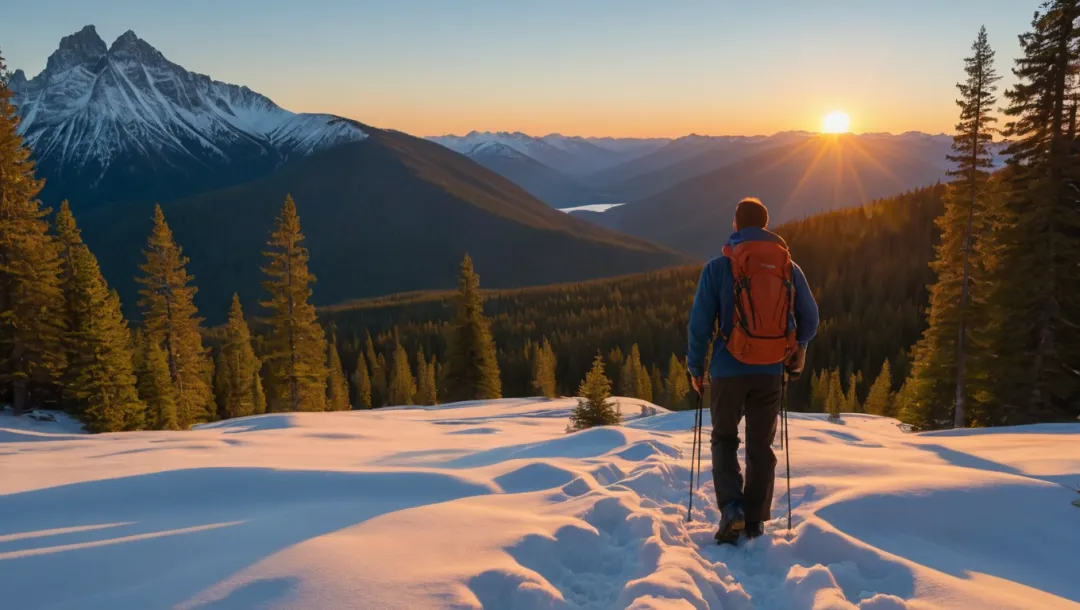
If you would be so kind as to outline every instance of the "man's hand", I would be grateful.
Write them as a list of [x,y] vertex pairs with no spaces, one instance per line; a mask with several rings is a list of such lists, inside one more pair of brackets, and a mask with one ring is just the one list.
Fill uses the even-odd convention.
[[704,380],[704,376],[691,376],[691,383],[694,390],[700,395],[702,395],[703,389]]
[[798,345],[796,349],[788,358],[785,362],[785,367],[791,379],[795,380],[799,378],[805,366],[806,358],[806,347],[802,345]]

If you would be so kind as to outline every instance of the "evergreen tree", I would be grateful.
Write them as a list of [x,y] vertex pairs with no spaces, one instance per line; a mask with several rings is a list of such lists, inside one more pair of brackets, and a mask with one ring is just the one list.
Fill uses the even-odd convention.
[[581,397],[571,415],[571,429],[577,430],[606,425],[614,425],[620,423],[622,418],[617,404],[610,400],[611,383],[604,373],[604,358],[598,354],[595,358],[591,369],[579,386],[578,393]]
[[448,345],[443,371],[447,402],[501,398],[501,383],[494,342],[490,334],[489,321],[484,317],[478,277],[473,268],[471,259],[467,254],[460,266],[459,287],[454,315],[447,341]]
[[207,379],[212,367],[208,352],[203,346],[201,334],[201,321],[193,301],[196,288],[188,285],[192,279],[186,272],[187,259],[182,253],[166,223],[160,206],[155,206],[153,226],[144,255],[147,259],[141,267],[144,275],[136,280],[144,286],[140,291],[145,330],[150,339],[164,349],[171,381],[176,391],[177,422],[181,429],[187,429],[193,424],[208,420],[215,411],[211,389]]
[[812,377],[811,402],[811,406],[810,411],[820,413],[828,412],[828,403],[830,392],[830,376],[828,371],[823,369]]
[[376,407],[386,406],[387,374],[384,360],[381,354],[377,354],[370,334],[368,334],[366,340],[366,348],[365,352],[370,371],[371,399],[371,404]]
[[264,358],[271,391],[268,397],[268,410],[273,412],[292,411],[326,411],[327,382],[326,339],[310,300],[312,291],[309,285],[316,280],[308,271],[308,255],[294,201],[291,196],[287,196],[270,238],[266,253],[267,265],[263,270],[268,279],[262,284],[271,297],[261,305],[271,310],[271,329],[266,341],[268,352]]
[[358,355],[356,369],[353,376],[354,380],[355,393],[353,402],[354,408],[361,409],[368,409],[372,408],[372,387],[371,380],[369,375],[367,361],[362,353]]
[[[216,375],[215,386],[217,403],[220,419],[226,419],[247,416],[258,413],[260,409],[258,402],[262,393],[259,371],[261,366],[252,347],[250,331],[245,320],[238,295],[234,293],[225,330],[225,335],[221,346],[215,371]],[[261,408],[265,412],[265,400],[263,396]]]
[[253,407],[256,415],[267,413],[267,404],[263,386],[263,382],[258,370],[252,373],[251,387]]
[[74,411],[92,432],[110,432],[141,429],[145,424],[145,405],[139,400],[134,371],[134,357],[130,332],[121,312],[119,298],[114,291],[110,291],[101,273],[96,259],[83,242],[68,205],[65,201],[55,218],[62,259],[62,285],[64,296],[66,325],[63,342],[67,364],[65,379],[68,387],[65,393]]
[[166,352],[148,335],[144,335],[143,340],[141,361],[143,366],[139,373],[139,396],[147,406],[147,426],[159,430],[180,430],[177,413],[177,390],[170,377]]
[[608,352],[606,370],[610,371],[612,375],[611,380],[614,387],[622,387],[621,384],[620,374],[623,368],[625,357],[621,349],[617,345]]
[[855,374],[849,374],[848,381],[848,390],[844,397],[844,412],[857,413],[861,411],[861,407],[858,398],[857,389],[858,381]]
[[620,374],[620,394],[626,397],[652,401],[652,386],[649,373],[642,362],[638,345],[634,343],[629,354],[625,359]]
[[[12,94],[5,78],[0,77],[0,384],[10,388],[14,412],[18,414],[28,407],[29,385],[50,386],[59,381],[64,370],[64,347],[62,343],[64,324],[64,298],[61,288],[59,246],[49,233],[45,218],[51,210],[41,208],[36,197],[43,184],[34,177],[34,164],[18,133],[18,113],[11,101]],[[0,55],[0,75],[6,75],[6,66]]]
[[532,357],[532,388],[541,396],[549,398],[555,398],[557,393],[555,373],[556,365],[555,353],[546,337],[539,346],[534,346]]
[[412,373],[407,353],[403,346],[399,342],[395,347],[387,398],[389,406],[413,405],[413,399],[417,392],[417,385]]
[[846,405],[846,400],[843,393],[839,369],[834,369],[829,373],[828,384],[829,392],[826,403],[826,410],[829,414],[829,419],[834,420],[839,418]]
[[664,392],[663,383],[659,367],[654,363],[651,368],[650,384],[652,395],[649,400],[655,404],[662,404],[664,400]]
[[327,390],[327,410],[334,411],[350,410],[349,391],[347,381],[338,351],[336,332],[327,344],[327,365],[328,369]]
[[1076,99],[1080,5],[1079,0],[1050,0],[1036,13],[1031,30],[1019,36],[1023,55],[1017,58],[1013,72],[1019,82],[1005,93],[1009,103],[1004,113],[1010,118],[1003,133],[1009,139],[1005,202],[996,212],[992,241],[986,249],[992,264],[987,302],[990,317],[984,325],[989,331],[980,350],[993,356],[985,370],[987,385],[976,407],[981,424],[1020,424],[1035,421],[1074,419],[1080,414],[1080,294],[1080,212],[1080,166],[1077,162]]
[[668,365],[668,372],[664,390],[665,398],[665,406],[670,409],[682,409],[686,407],[685,401],[691,390],[689,383],[688,372],[682,361],[672,352]]
[[[973,303],[969,297],[971,286],[978,286],[982,280],[982,261],[972,258],[976,251],[975,234],[984,232],[992,197],[989,172],[994,164],[990,145],[996,119],[993,115],[995,83],[1000,79],[993,67],[994,53],[988,44],[985,28],[981,28],[972,49],[972,56],[965,59],[966,82],[956,84],[962,96],[957,102],[960,108],[960,119],[953,141],[953,154],[947,158],[956,165],[949,173],[954,179],[946,192],[944,213],[936,220],[941,236],[932,267],[938,279],[930,289],[929,324],[914,351],[916,357],[913,372],[916,381],[912,388],[919,396],[919,403],[932,410],[923,417],[935,425],[965,426],[967,421],[966,408],[972,391],[967,384],[966,350],[972,322],[979,322],[979,311],[969,311]],[[951,403],[956,406],[951,418],[946,410]]]
[[416,374],[417,386],[416,396],[414,402],[415,404],[428,406],[437,404],[437,389],[435,373],[435,358],[433,357],[430,363],[426,361],[423,349],[419,348],[417,358],[417,370]]
[[882,366],[881,371],[871,388],[867,397],[865,405],[865,412],[870,414],[890,417],[894,415],[891,372],[889,360],[885,360]]

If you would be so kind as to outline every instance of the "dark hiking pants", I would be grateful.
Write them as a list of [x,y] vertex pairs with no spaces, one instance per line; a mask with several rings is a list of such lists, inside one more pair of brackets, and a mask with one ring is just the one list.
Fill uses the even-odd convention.
[[[747,521],[767,521],[770,517],[777,459],[772,449],[781,401],[782,375],[748,375],[710,380],[710,405],[713,427],[711,436],[712,466],[718,506],[722,507],[732,501],[741,501]],[[744,415],[746,419],[745,433],[746,448],[745,452],[746,474],[745,487],[737,453],[739,445],[738,426]]]

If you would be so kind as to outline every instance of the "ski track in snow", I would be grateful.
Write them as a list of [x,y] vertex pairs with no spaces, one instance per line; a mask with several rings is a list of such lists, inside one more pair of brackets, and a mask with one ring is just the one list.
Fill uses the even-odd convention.
[[210,424],[193,431],[82,435],[70,419],[44,423],[0,414],[0,571],[3,607],[34,608],[449,608],[582,609],[1069,608],[1080,607],[1075,567],[1080,559],[1080,510],[1073,506],[1080,483],[1080,425],[1067,424],[921,434],[903,434],[894,420],[847,414],[839,426],[812,415],[791,415],[793,532],[785,531],[786,495],[781,451],[773,513],[766,536],[734,547],[714,545],[717,516],[705,437],[703,483],[694,493],[694,521],[687,524],[692,412],[640,416],[644,402],[619,398],[626,424],[567,434],[564,426],[574,400],[507,399],[428,407],[398,407],[366,412],[272,414]]

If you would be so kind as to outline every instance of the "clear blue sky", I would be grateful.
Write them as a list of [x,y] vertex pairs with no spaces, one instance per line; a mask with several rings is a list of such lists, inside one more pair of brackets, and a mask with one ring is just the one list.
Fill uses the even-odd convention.
[[693,132],[710,134],[767,133],[789,129],[817,130],[827,111],[849,112],[853,131],[951,131],[956,116],[954,83],[962,77],[962,64],[980,25],[986,25],[1005,86],[1012,82],[1009,70],[1019,50],[1017,35],[1027,29],[1040,0],[760,0],[752,3],[732,0],[671,1],[649,0],[353,0],[184,0],[25,0],[7,5],[0,26],[0,46],[10,67],[35,75],[63,36],[93,23],[107,44],[130,28],[176,63],[223,81],[245,84],[292,110],[334,112],[374,125],[425,135],[483,130],[519,130],[540,134],[675,136]]

